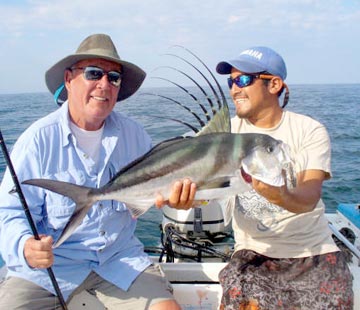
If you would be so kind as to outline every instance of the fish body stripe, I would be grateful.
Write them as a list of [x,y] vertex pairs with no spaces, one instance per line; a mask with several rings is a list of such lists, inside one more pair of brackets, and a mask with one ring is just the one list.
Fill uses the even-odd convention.
[[136,165],[130,164],[130,167],[125,167],[122,173],[117,174],[109,183],[98,191],[103,193],[116,191],[138,185],[157,178],[161,178],[171,173],[175,175],[179,171],[186,171],[186,167],[190,169],[193,163],[197,167],[196,161],[201,161],[208,162],[207,171],[206,175],[216,175],[216,173],[225,163],[233,165],[234,169],[239,168],[238,165],[241,161],[241,158],[245,157],[259,143],[263,142],[256,139],[258,135],[248,134],[214,133],[216,134],[204,135],[192,138],[181,139],[164,147],[160,147],[158,152],[155,147],[151,152],[151,157],[147,154],[140,159],[136,161]]

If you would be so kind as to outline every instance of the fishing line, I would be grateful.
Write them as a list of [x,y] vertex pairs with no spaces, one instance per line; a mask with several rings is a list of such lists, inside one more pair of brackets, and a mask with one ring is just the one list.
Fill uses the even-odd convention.
[[[12,163],[2,134],[1,129],[0,130],[0,143],[1,147],[6,163],[8,167],[20,200],[27,219],[35,239],[40,241],[40,238],[33,220],[25,198],[23,193]],[[52,283],[58,298],[63,310],[68,310],[67,306],[64,300],[51,266],[47,270]]]

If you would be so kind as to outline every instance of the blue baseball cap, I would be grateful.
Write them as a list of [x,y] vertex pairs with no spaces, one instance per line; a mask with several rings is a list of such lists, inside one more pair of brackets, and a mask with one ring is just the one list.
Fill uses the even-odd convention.
[[232,67],[236,68],[242,72],[251,74],[254,73],[267,72],[273,75],[279,76],[283,80],[285,80],[287,73],[285,62],[281,56],[273,50],[267,47],[263,47],[255,47],[249,48],[240,53],[240,55],[235,59],[218,63],[216,70],[219,74],[230,74]]

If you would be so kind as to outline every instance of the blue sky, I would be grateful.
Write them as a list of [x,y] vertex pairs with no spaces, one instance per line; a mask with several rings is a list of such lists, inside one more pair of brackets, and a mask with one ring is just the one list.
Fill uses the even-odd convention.
[[[165,60],[163,54],[173,50],[172,45],[182,45],[190,49],[198,55],[213,69],[219,61],[234,57],[245,48],[258,45],[266,45],[278,51],[285,59],[288,70],[287,82],[291,84],[334,83],[360,83],[360,0],[346,0],[200,0],[145,0],[141,1],[127,0],[21,0],[0,0],[0,65],[2,72],[0,87],[0,94],[45,91],[44,74],[47,69],[60,59],[74,52],[84,38],[93,33],[106,33],[111,36],[117,47],[121,58],[135,63],[150,73]],[[158,86],[159,81],[147,78],[145,86]],[[172,58],[167,58],[167,64],[171,64]],[[221,82],[225,81],[224,77],[218,76]]]

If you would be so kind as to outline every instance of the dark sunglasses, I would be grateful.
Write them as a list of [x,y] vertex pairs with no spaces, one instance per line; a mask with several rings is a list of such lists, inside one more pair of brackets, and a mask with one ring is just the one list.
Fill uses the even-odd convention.
[[100,80],[106,73],[109,83],[116,87],[119,87],[121,83],[122,77],[122,73],[117,71],[112,70],[110,71],[106,71],[101,68],[93,66],[89,66],[85,67],[73,67],[69,69],[72,70],[83,70],[84,79],[94,81]]
[[254,81],[254,80],[258,78],[263,79],[267,79],[269,80],[273,78],[275,76],[271,75],[261,74],[257,75],[247,74],[243,74],[238,76],[233,79],[230,76],[228,79],[228,85],[230,89],[231,89],[234,83],[235,83],[237,87],[242,88],[251,85]]

